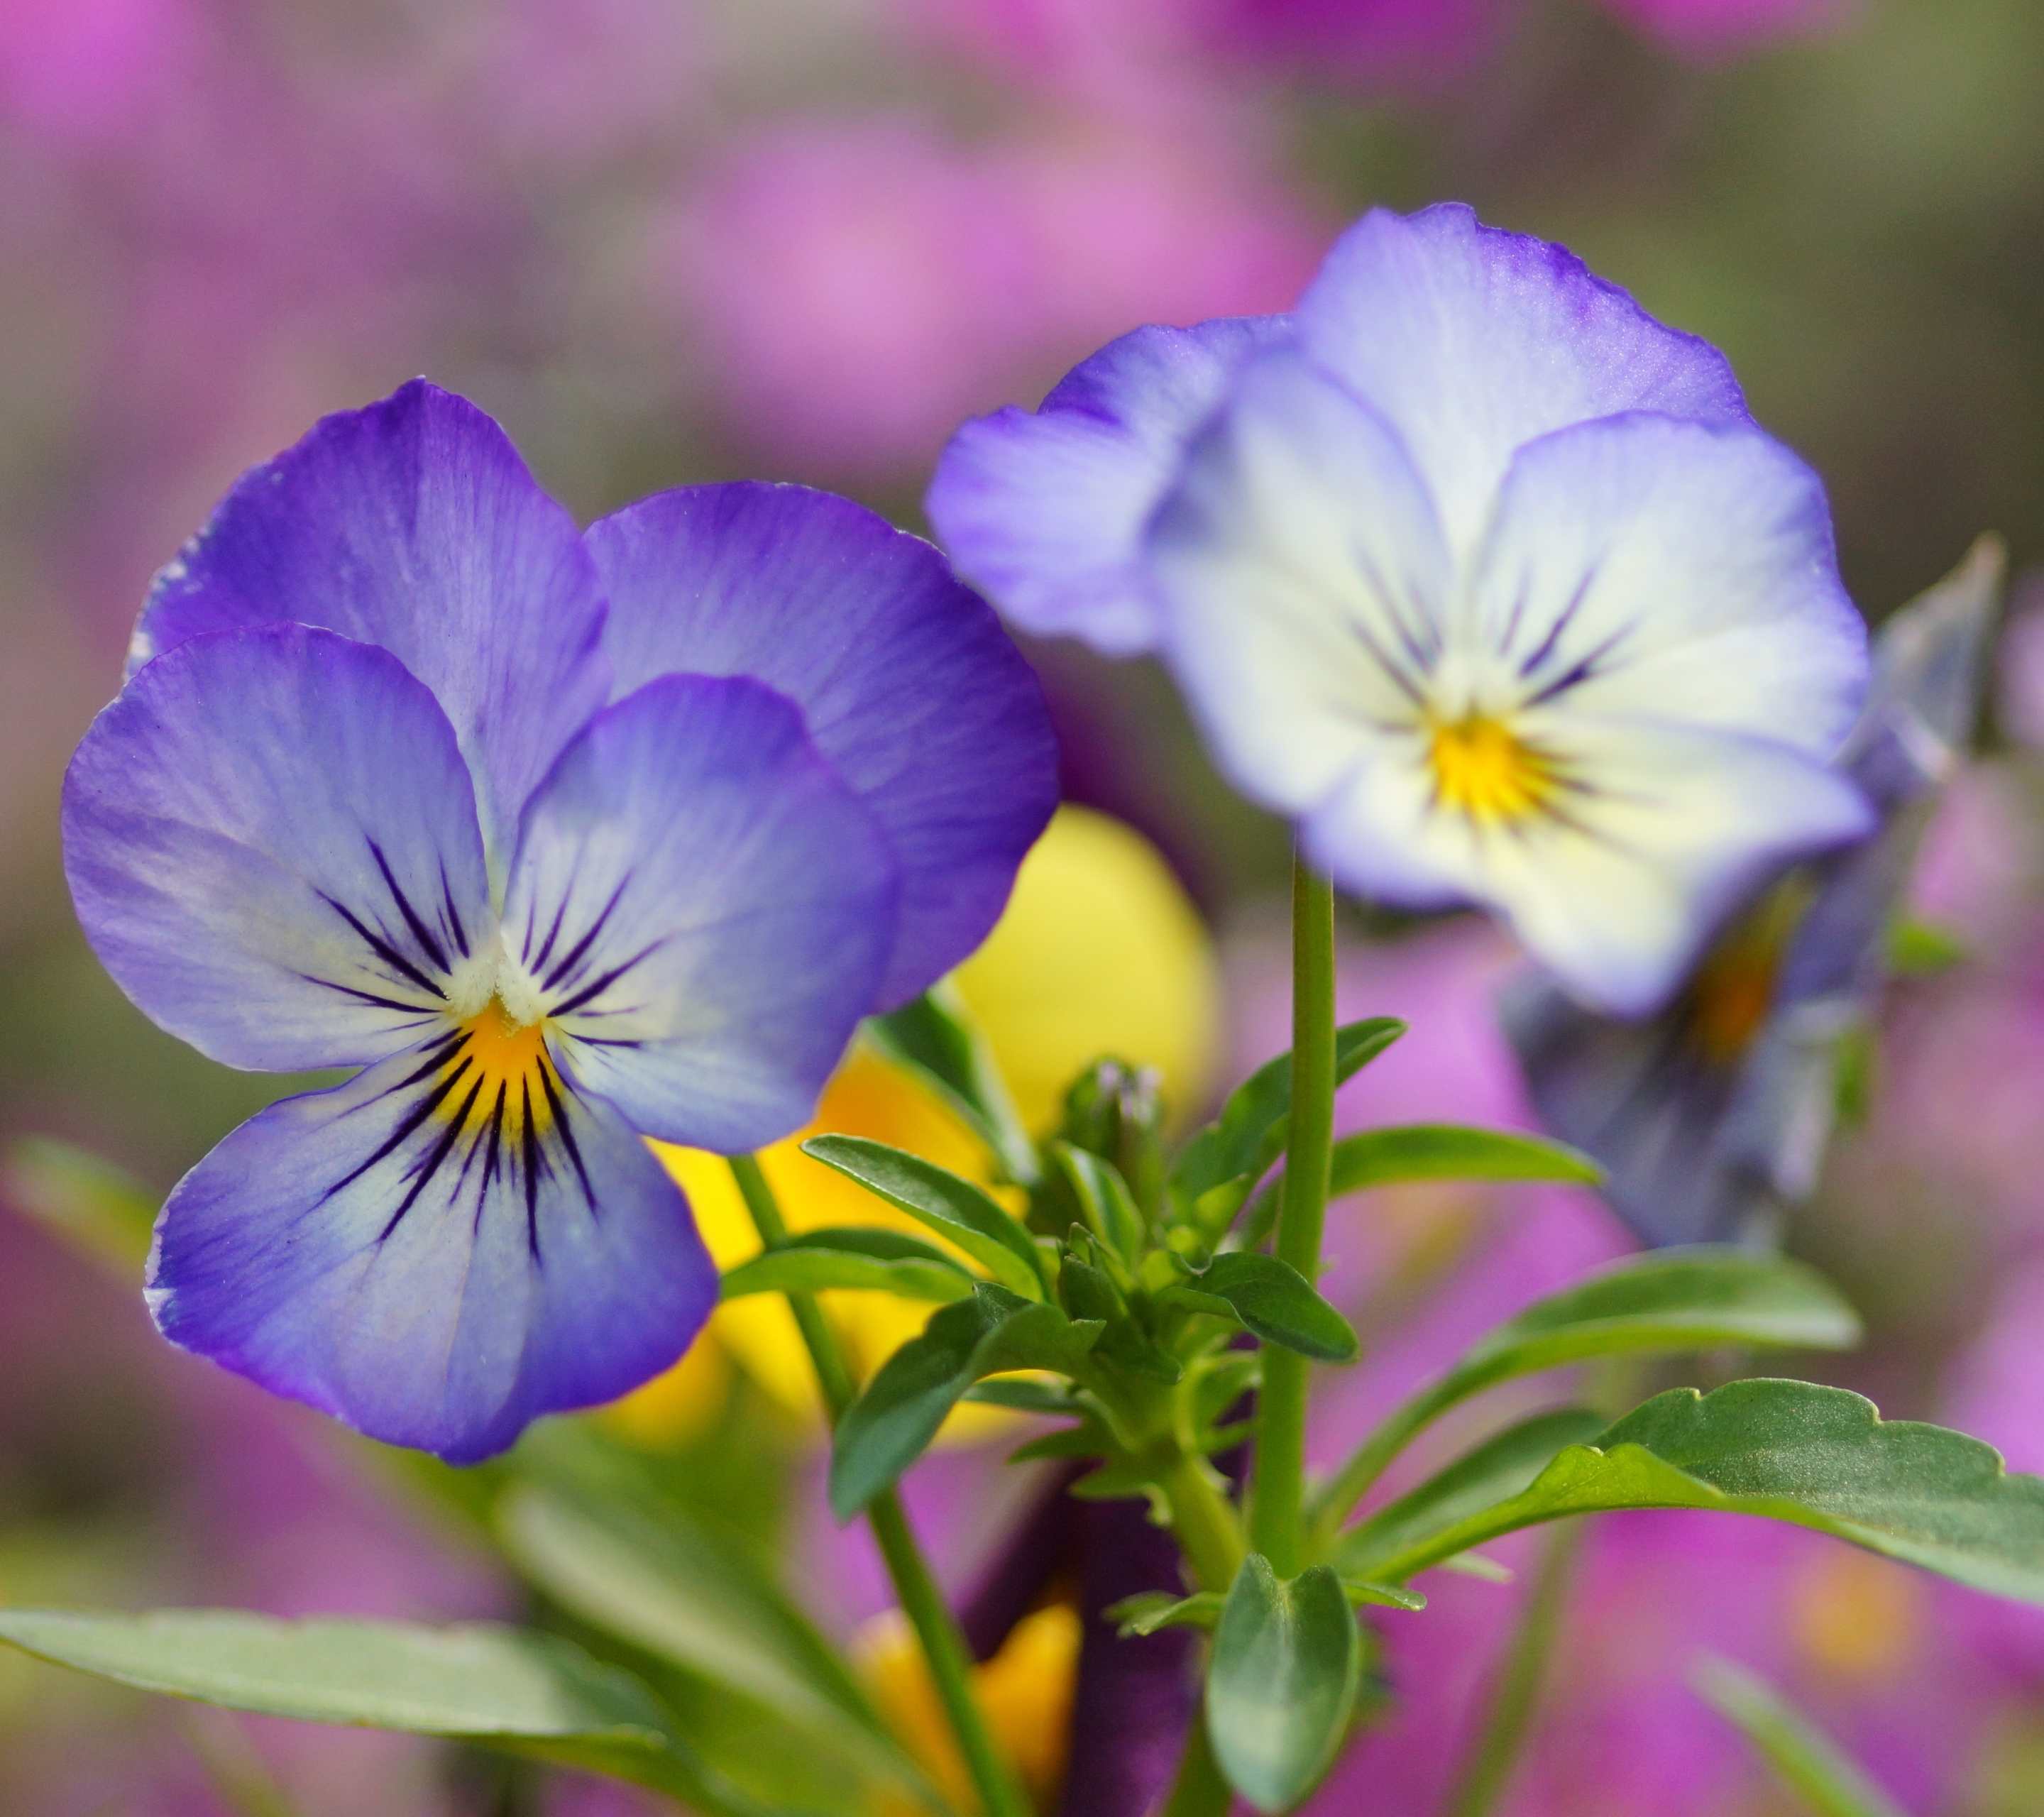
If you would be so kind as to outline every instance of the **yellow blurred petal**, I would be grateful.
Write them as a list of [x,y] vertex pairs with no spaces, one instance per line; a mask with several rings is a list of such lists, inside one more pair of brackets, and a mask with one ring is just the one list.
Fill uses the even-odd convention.
[[630,1394],[598,1411],[594,1417],[629,1442],[648,1449],[677,1449],[699,1434],[723,1404],[729,1388],[730,1362],[728,1353],[712,1331],[705,1331],[678,1364]]
[[1825,1547],[1801,1573],[1792,1591],[1788,1612],[1791,1632],[1811,1663],[1833,1678],[1861,1684],[1890,1680],[1907,1665],[1922,1637],[1927,1614],[1924,1582],[1910,1568],[1851,1547],[1835,1544]]
[[[1078,1614],[1070,1605],[1058,1602],[1035,1611],[1018,1623],[993,1658],[973,1669],[973,1688],[996,1744],[1017,1773],[1039,1810],[1052,1809],[1061,1788],[1067,1760],[1071,1716],[1082,1629]],[[951,1804],[963,1811],[978,1808],[976,1797],[916,1641],[901,1611],[890,1609],[863,1625],[854,1641],[854,1654],[886,1720]],[[888,1817],[905,1817],[917,1807],[895,1801],[883,1807]]]
[[1058,1120],[1064,1089],[1082,1066],[1107,1052],[1162,1071],[1173,1110],[1181,1117],[1200,1108],[1211,1082],[1219,1038],[1220,995],[1217,966],[1204,924],[1159,853],[1131,828],[1089,809],[1062,807],[1021,867],[1009,908],[984,946],[954,974],[960,993],[986,1031],[1027,1125],[1040,1131]]

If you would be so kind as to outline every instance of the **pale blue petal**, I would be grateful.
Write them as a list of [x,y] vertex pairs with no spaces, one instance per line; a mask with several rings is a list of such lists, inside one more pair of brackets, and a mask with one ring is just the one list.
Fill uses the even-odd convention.
[[467,1462],[502,1450],[536,1416],[614,1399],[677,1361],[717,1300],[717,1276],[678,1189],[617,1113],[559,1069],[547,1074],[555,1103],[530,1126],[460,1064],[455,1035],[400,1053],[334,1090],[281,1101],[233,1131],[180,1183],[163,1208],[151,1263],[149,1301],[160,1329],[173,1341],[378,1439]]
[[1039,636],[1074,636],[1110,656],[1131,655],[1153,649],[1162,639],[1158,604],[1140,558],[1148,518],[1170,486],[1193,436],[1222,401],[1235,371],[1254,352],[1289,338],[1289,317],[1274,317],[1215,319],[1190,328],[1144,326],[1109,344],[1070,372],[1033,413],[1011,406],[961,428],[941,458],[925,503],[932,526],[961,572],[1020,628]]
[[156,582],[135,632],[129,671],[197,633],[288,620],[321,626],[390,651],[433,692],[450,720],[475,778],[480,815],[494,866],[501,870],[523,802],[563,746],[609,695],[609,675],[600,645],[603,609],[595,573],[572,518],[541,490],[500,427],[468,401],[417,379],[377,405],[325,417],[294,447],[245,475]]
[[148,665],[99,716],[75,754],[65,782],[63,828],[67,873],[84,932],[115,980],[152,1019],[216,1059],[240,1067],[283,1070],[369,1062],[416,1038],[469,954],[494,945],[494,928],[470,778],[448,721],[428,691],[390,653],[315,628],[283,624],[198,636]]
[[886,839],[865,807],[811,744],[793,703],[751,679],[667,675],[603,712],[569,749],[526,811],[505,910],[506,950],[527,971],[578,1076],[648,1135],[730,1153],[763,1146],[805,1122],[872,996],[892,947],[899,873]]

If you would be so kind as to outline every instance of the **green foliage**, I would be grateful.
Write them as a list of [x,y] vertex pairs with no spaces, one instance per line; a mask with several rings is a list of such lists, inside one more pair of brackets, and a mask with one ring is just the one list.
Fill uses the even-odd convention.
[[1149,1238],[1145,1220],[1119,1170],[1110,1162],[1095,1154],[1059,1140],[1051,1145],[1050,1153],[1071,1188],[1086,1223],[1096,1238],[1127,1266],[1132,1266],[1139,1260]]
[[1267,1343],[1278,1344],[1320,1362],[1352,1363],[1360,1352],[1358,1340],[1347,1320],[1291,1266],[1274,1258],[1244,1250],[1222,1254],[1185,1284],[1166,1291],[1164,1303],[1233,1320]]
[[882,1054],[912,1074],[983,1139],[1010,1180],[1025,1186],[1034,1185],[1039,1172],[1035,1151],[986,1039],[973,1020],[955,986],[946,979],[901,1008],[868,1020],[862,1027],[866,1037]]
[[786,1243],[736,1266],[723,1276],[720,1290],[724,1300],[765,1293],[815,1292],[836,1289],[878,1290],[905,1298],[947,1302],[970,1296],[976,1278],[936,1247],[902,1232],[870,1227],[817,1229],[790,1238]]
[[1849,1757],[1762,1680],[1720,1657],[1706,1655],[1689,1676],[1697,1692],[1740,1730],[1785,1782],[1818,1817],[1906,1817],[1900,1807],[1872,1783]]
[[613,1496],[593,1500],[527,1486],[513,1491],[500,1508],[498,1529],[514,1565],[559,1606],[590,1626],[754,1702],[759,1719],[782,1731],[777,1746],[796,1746],[826,1757],[833,1772],[920,1796],[924,1783],[835,1651],[791,1604],[743,1546],[671,1509],[644,1515]]
[[652,1692],[630,1674],[600,1664],[562,1638],[490,1623],[436,1629],[400,1623],[331,1619],[289,1622],[240,1611],[168,1610],[136,1615],[11,1609],[0,1611],[0,1638],[44,1659],[131,1686],[249,1712],[453,1738],[601,1772],[673,1792],[724,1817],[751,1817],[756,1807],[697,1760]]
[[[1228,1098],[1220,1118],[1197,1133],[1178,1154],[1168,1174],[1168,1193],[1174,1215],[1210,1247],[1224,1234],[1254,1186],[1281,1154],[1289,1127],[1292,1085],[1289,1052],[1263,1065]],[[1336,1033],[1336,1077],[1343,1081],[1385,1051],[1405,1031],[1405,1024],[1392,1018],[1374,1018],[1340,1028]]]
[[1349,1598],[1331,1569],[1316,1565],[1291,1581],[1280,1582],[1266,1558],[1251,1553],[1239,1572],[1219,1613],[1205,1696],[1208,1731],[1216,1760],[1235,1790],[1266,1814],[1287,1811],[1304,1799],[1331,1764],[1345,1734],[1360,1684],[1362,1649]]
[[1121,1600],[1101,1611],[1104,1619],[1115,1623],[1120,1638],[1143,1637],[1171,1627],[1188,1627],[1210,1631],[1217,1623],[1224,1598],[1220,1592],[1200,1592],[1187,1596],[1174,1596],[1166,1592],[1144,1592]]
[[943,1307],[933,1314],[924,1334],[901,1346],[882,1366],[837,1426],[829,1477],[831,1506],[840,1520],[848,1519],[894,1481],[928,1445],[948,1412],[970,1385],[985,1376],[1040,1368],[1070,1375],[1079,1370],[1105,1327],[1100,1321],[1073,1322],[1057,1307],[1024,1299],[993,1284],[981,1284],[970,1299]]
[[141,1181],[104,1158],[65,1143],[44,1138],[27,1136],[10,1145],[0,1176],[8,1203],[40,1219],[94,1258],[130,1277],[140,1273],[148,1254],[159,1200]]
[[1907,916],[1897,920],[1889,930],[1885,960],[1888,972],[1899,978],[1919,978],[1934,975],[1965,962],[1969,955],[1964,939],[1953,932],[1924,920]]
[[1656,1396],[1604,1431],[1594,1443],[1562,1449],[1523,1492],[1416,1538],[1365,1542],[1361,1528],[1339,1554],[1346,1569],[1393,1583],[1505,1532],[1569,1515],[1640,1508],[1699,1508],[1765,1516],[1815,1528],[1993,1593],[2044,1604],[2044,1478],[2006,1474],[2000,1454],[1974,1439],[1927,1423],[1881,1421],[1873,1404],[1846,1391],[1793,1381],[1757,1379],[1731,1382],[1707,1396],[1681,1389]]
[[1596,1185],[1604,1178],[1604,1170],[1593,1158],[1563,1143],[1528,1135],[1452,1124],[1420,1124],[1370,1130],[1338,1140],[1331,1151],[1329,1197],[1388,1184],[1424,1180],[1548,1181]]
[[963,1249],[1009,1290],[1035,1300],[1045,1298],[1048,1285],[1043,1258],[1026,1229],[979,1186],[909,1152],[862,1137],[826,1134],[804,1143],[802,1151],[851,1178]]

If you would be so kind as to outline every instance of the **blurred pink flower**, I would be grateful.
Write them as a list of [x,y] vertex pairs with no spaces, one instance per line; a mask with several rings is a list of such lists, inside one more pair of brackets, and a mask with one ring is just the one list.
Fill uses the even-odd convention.
[[1857,11],[1858,0],[1605,0],[1611,10],[1643,33],[1683,56],[1706,60],[1738,55],[1779,40],[1818,34],[1844,24]]
[[2044,748],[2044,570],[2033,570],[2019,577],[2014,588],[1999,653],[1997,716],[2002,730],[2033,748]]
[[1496,46],[1516,7],[1516,0],[1213,0],[1214,30],[1220,41],[1308,70],[1317,77],[1368,82],[1450,75],[1478,60]]
[[1286,305],[1310,271],[1323,235],[1299,203],[1216,147],[1101,129],[962,150],[911,121],[883,121],[849,126],[798,125],[769,132],[740,148],[688,202],[675,240],[676,278],[704,344],[704,366],[736,434],[762,453],[810,477],[904,474],[928,459],[961,417],[1016,397],[1033,397],[1066,363],[1136,323],[1268,311]]
[[66,148],[82,148],[129,140],[146,129],[156,109],[186,77],[202,23],[187,0],[10,0],[0,13],[0,114],[27,131]]

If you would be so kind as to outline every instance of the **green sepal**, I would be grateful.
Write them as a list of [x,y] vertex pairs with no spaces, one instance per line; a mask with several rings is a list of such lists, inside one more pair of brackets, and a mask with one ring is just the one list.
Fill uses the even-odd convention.
[[1216,1760],[1230,1784],[1259,1811],[1270,1815],[1289,1810],[1306,1798],[1332,1763],[1347,1731],[1361,1681],[1362,1650],[1353,1608],[1340,1580],[1327,1565],[1315,1566],[1289,1581],[1281,1582],[1262,1554],[1251,1554],[1239,1571],[1218,1615],[1206,1691],[1207,1727]]
[[834,1134],[813,1138],[802,1144],[803,1152],[852,1179],[974,1256],[1003,1286],[1028,1299],[1047,1299],[1048,1284],[1042,1258],[1028,1231],[979,1186],[919,1156],[866,1138]]
[[1719,1656],[1705,1654],[1691,1671],[1689,1681],[1700,1695],[1742,1732],[1785,1783],[1819,1817],[1907,1817],[1902,1809],[1876,1786],[1846,1754],[1762,1679]]
[[813,1292],[835,1289],[877,1290],[906,1298],[946,1302],[967,1296],[977,1282],[974,1276],[935,1247],[903,1232],[870,1227],[846,1227],[807,1231],[727,1271],[721,1278],[720,1297],[726,1300],[763,1293]]
[[717,1817],[764,1817],[759,1804],[701,1762],[653,1692],[631,1673],[599,1663],[567,1639],[530,1630],[484,1623],[437,1628],[403,1623],[334,1619],[288,1621],[240,1610],[165,1610],[136,1615],[13,1608],[0,1611],[0,1639],[51,1661],[142,1689],[252,1713],[455,1738],[597,1772],[670,1792]]
[[909,1071],[982,1139],[1009,1180],[1024,1187],[1035,1185],[1040,1174],[1033,1144],[1017,1113],[989,1044],[952,981],[945,978],[901,1008],[866,1020],[862,1032],[885,1057]]
[[1181,1285],[1164,1290],[1158,1303],[1236,1321],[1261,1339],[1324,1362],[1354,1362],[1360,1351],[1358,1340],[1347,1320],[1294,1267],[1275,1258],[1248,1251],[1232,1251],[1216,1257],[1208,1266]]
[[1523,1492],[1389,1551],[1363,1544],[1343,1547],[1343,1565],[1357,1574],[1399,1583],[1443,1559],[1512,1531],[1566,1515],[1631,1508],[1682,1508],[1755,1515],[1812,1527],[1999,1596],[2044,1604],[2044,1477],[2009,1474],[1993,1448],[1958,1432],[1914,1421],[1883,1422],[1872,1402],[1842,1389],[1764,1378],[1731,1382],[1705,1396],[1692,1389],[1673,1389],[1643,1404],[1588,1444],[1562,1449]]
[[1146,1223],[1120,1170],[1110,1161],[1061,1140],[1051,1143],[1047,1151],[1070,1184],[1090,1231],[1128,1268],[1137,1266],[1149,1241]]
[[1074,1322],[1055,1305],[1031,1301],[992,1283],[982,1283],[970,1298],[939,1308],[921,1335],[904,1344],[887,1360],[837,1424],[829,1475],[830,1506],[840,1520],[848,1520],[882,1490],[890,1487],[933,1439],[945,1416],[967,1388],[982,1377],[1039,1368],[1069,1375],[1081,1369],[1105,1327],[1097,1321]]
[[1591,1157],[1558,1142],[1529,1135],[1453,1124],[1417,1124],[1368,1130],[1335,1142],[1330,1162],[1329,1198],[1383,1185],[1423,1180],[1466,1180],[1556,1181],[1596,1185],[1604,1178],[1604,1169]]
[[[1289,1126],[1291,1093],[1291,1055],[1288,1052],[1262,1066],[1229,1097],[1219,1118],[1196,1134],[1176,1157],[1167,1177],[1168,1194],[1177,1217],[1193,1227],[1210,1247],[1224,1234],[1254,1186],[1281,1154]],[[1392,1018],[1374,1018],[1345,1026],[1336,1031],[1336,1082],[1346,1080],[1405,1032],[1405,1024]]]

